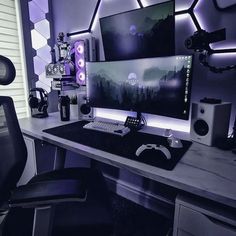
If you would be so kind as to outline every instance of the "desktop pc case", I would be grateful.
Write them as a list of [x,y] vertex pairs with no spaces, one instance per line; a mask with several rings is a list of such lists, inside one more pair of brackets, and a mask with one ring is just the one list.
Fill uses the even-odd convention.
[[212,104],[204,103],[199,102],[199,103],[192,103],[191,123],[190,132],[190,136],[192,140],[206,145],[211,146],[215,145],[217,139],[222,139],[227,138],[228,134],[230,117],[231,107],[231,103],[223,102],[219,104]]

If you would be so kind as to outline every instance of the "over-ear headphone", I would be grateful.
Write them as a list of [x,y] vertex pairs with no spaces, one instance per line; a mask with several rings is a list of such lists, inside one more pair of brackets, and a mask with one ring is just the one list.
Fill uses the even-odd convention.
[[10,59],[1,55],[0,56],[0,84],[3,85],[7,85],[11,83],[15,79],[16,71],[14,66]]
[[[33,88],[29,90],[31,91],[30,92],[28,102],[31,109],[37,109],[39,113],[34,114],[32,111],[32,116],[35,117],[41,118],[46,117],[48,116],[47,112],[48,104],[48,96],[47,91],[41,88]],[[40,98],[40,99],[34,96],[33,92],[39,92]]]

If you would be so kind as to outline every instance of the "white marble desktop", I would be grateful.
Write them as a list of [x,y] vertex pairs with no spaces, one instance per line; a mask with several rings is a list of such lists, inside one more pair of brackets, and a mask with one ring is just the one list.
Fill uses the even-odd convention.
[[[71,122],[75,122],[77,120],[72,120],[69,122],[64,122],[60,121],[59,113],[53,113],[48,115],[50,116],[44,119],[28,118],[20,119],[20,125],[23,133],[32,137],[46,141],[50,143],[81,154],[94,159],[120,168],[124,168],[134,173],[193,194],[199,196],[236,208],[236,155],[229,151],[220,150],[214,147],[209,147],[202,144],[193,143],[190,148],[172,171],[165,170],[119,156],[90,147],[57,137],[41,131],[42,130],[66,124]],[[153,130],[155,134],[157,129],[148,129],[149,130]]]

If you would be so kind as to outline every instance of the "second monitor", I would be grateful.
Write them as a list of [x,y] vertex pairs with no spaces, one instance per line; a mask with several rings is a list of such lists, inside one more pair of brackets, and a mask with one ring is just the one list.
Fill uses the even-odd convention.
[[93,107],[128,110],[159,115],[187,120],[189,117],[191,88],[192,70],[192,55],[175,55],[177,56],[140,59],[120,61],[102,62],[86,62],[87,86],[88,98],[89,104]]

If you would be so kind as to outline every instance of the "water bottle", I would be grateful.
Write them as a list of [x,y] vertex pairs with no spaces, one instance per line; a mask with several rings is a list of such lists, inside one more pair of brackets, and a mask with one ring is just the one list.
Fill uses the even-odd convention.
[[60,116],[62,121],[69,121],[70,119],[70,98],[67,96],[61,96],[59,97],[60,111]]

